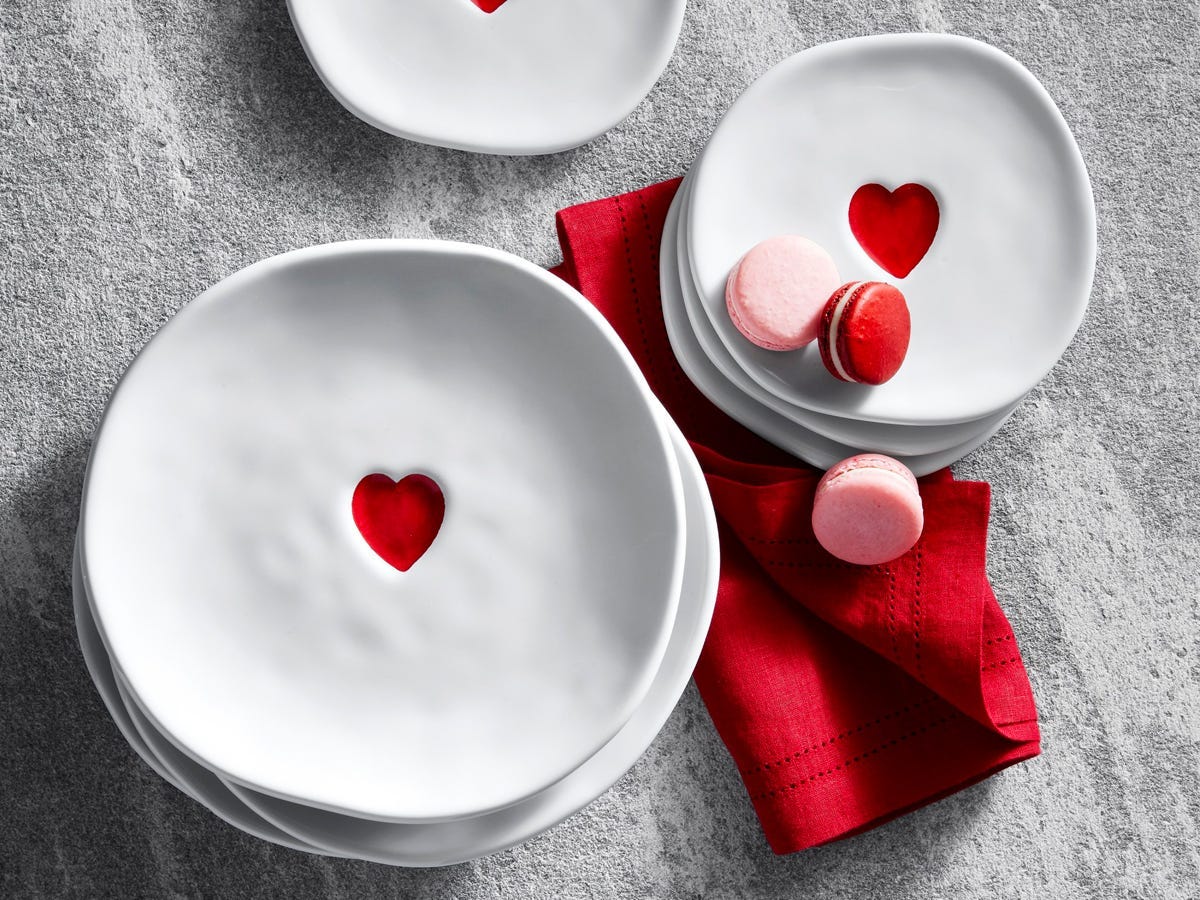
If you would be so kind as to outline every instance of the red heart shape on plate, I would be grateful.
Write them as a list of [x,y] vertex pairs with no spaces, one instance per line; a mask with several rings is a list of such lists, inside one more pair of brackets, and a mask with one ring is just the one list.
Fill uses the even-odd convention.
[[491,13],[498,9],[507,0],[471,0],[475,5],[486,13]]
[[879,184],[871,183],[858,188],[850,201],[849,222],[852,233],[871,259],[895,277],[904,278],[912,271],[930,249],[938,228],[940,215],[937,201],[932,192],[922,184],[908,183],[892,191]]
[[352,514],[356,525],[369,546],[385,561],[400,571],[407,571],[429,548],[439,532],[445,514],[445,501],[443,493],[436,481],[426,475],[413,473],[395,481],[386,475],[377,473],[365,476],[358,484],[352,497]]

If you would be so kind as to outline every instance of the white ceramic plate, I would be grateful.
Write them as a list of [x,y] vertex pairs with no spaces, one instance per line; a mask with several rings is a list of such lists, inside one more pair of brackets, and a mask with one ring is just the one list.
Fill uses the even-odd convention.
[[561,151],[587,142],[623,120],[650,90],[670,59],[684,16],[685,0],[510,0],[489,15],[468,0],[288,0],[292,20],[314,68],[332,94],[356,116],[381,129],[416,141],[472,151],[507,154],[537,154]]
[[535,796],[498,812],[461,821],[425,824],[384,823],[347,817],[264,796],[236,785],[229,786],[254,809],[296,837],[335,853],[394,865],[415,866],[449,865],[500,851],[534,837],[586,806],[616,782],[640,757],[664,725],[691,677],[708,629],[716,599],[719,562],[716,520],[702,472],[681,433],[670,423],[683,474],[688,522],[687,564],[677,616],[664,660],[646,699],[620,732],[591,759],[558,783]]
[[[253,265],[209,290],[170,321],[135,360],[113,396],[95,442],[85,486],[80,556],[101,636],[146,717],[180,749],[217,774],[270,794],[356,815],[402,821],[448,819],[501,808],[555,783],[611,739],[638,706],[662,660],[678,601],[685,536],[679,466],[643,378],[623,345],[591,305],[555,277],[507,253],[441,242],[367,241],[310,248]],[[375,555],[354,526],[349,500],[360,478],[375,471],[397,477],[412,470],[433,474],[447,495],[446,520],[427,554],[403,574]]]
[[[936,35],[894,35],[847,40],[812,48],[779,64],[748,89],[722,120],[693,173],[694,192],[687,236],[690,261],[706,310],[723,343],[747,374],[788,402],[827,414],[901,424],[956,423],[993,414],[1027,393],[1056,363],[1081,321],[1090,294],[1095,258],[1095,214],[1089,181],[1078,148],[1053,101],[1032,74],[1003,52],[966,38]],[[736,332],[725,311],[723,290],[727,274],[740,255],[763,238],[780,233],[802,233],[828,248],[845,280],[876,279],[899,283],[910,303],[913,338],[905,365],[889,383],[873,388],[829,379],[813,346],[794,353],[777,353],[757,348]],[[895,279],[871,261],[849,229],[850,197],[865,183],[880,183],[891,190],[911,181],[927,186],[937,198],[942,220],[928,254],[905,279]]]
[[687,260],[686,232],[692,183],[687,179],[680,187],[681,198],[677,224],[673,226],[684,309],[700,348],[736,388],[803,429],[859,452],[880,452],[899,458],[927,456],[959,448],[985,434],[992,434],[1012,414],[1019,402],[1007,406],[998,413],[979,419],[944,425],[902,425],[860,420],[824,414],[794,405],[772,393],[750,377],[737,363],[717,336],[705,312]]
[[[664,230],[660,284],[666,328],[673,351],[681,367],[698,389],[729,416],[767,440],[819,469],[827,469],[843,459],[861,452],[864,448],[843,444],[812,431],[784,416],[738,387],[733,382],[735,367],[721,368],[722,357],[710,358],[699,342],[707,319],[700,315],[694,323],[688,317],[683,294],[681,268],[687,264],[672,265],[672,248],[676,247],[679,207],[685,198],[677,193],[669,212]],[[962,444],[937,453],[913,455],[896,455],[918,476],[928,474],[953,463],[981,445],[1001,427],[1001,422]]]

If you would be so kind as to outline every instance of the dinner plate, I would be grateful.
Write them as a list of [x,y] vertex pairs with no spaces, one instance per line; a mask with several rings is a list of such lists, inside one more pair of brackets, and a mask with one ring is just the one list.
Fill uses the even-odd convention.
[[[790,403],[827,414],[899,424],[945,424],[992,416],[1028,392],[1054,365],[1075,333],[1088,303],[1095,263],[1095,210],[1084,162],[1061,114],[1035,77],[1003,52],[968,38],[940,35],[889,35],[841,41],[809,49],[779,64],[748,89],[723,118],[693,172],[694,185],[687,234],[689,259],[708,317],[733,358],[754,380]],[[725,313],[724,284],[732,266],[755,242],[780,233],[804,234],[828,249],[845,280],[876,279],[898,283],[909,301],[913,335],[905,366],[886,384],[871,388],[828,378],[815,347],[781,354],[756,347],[738,333]],[[935,201],[941,216],[927,253],[906,278],[894,276],[875,262],[881,248],[868,237],[876,257],[869,255],[849,227],[849,207],[859,188],[876,183],[890,191],[911,183],[923,186]],[[862,204],[863,230],[882,233],[899,213],[883,204]]]
[[[146,718],[180,750],[214,773],[264,793],[354,815],[399,821],[451,819],[505,807],[558,781],[616,734],[649,690],[670,636],[681,584],[685,532],[678,462],[643,377],[611,328],[579,294],[531,263],[485,248],[426,241],[364,241],[310,248],[259,263],[221,282],[183,310],[142,351],[118,386],[99,429],[86,478],[81,530],[81,565],[105,646]],[[445,495],[445,519],[425,554],[403,573],[375,553],[352,515],[352,498],[365,475],[432,475]]]
[[[841,460],[864,451],[860,448],[831,440],[806,428],[782,415],[740,389],[730,380],[732,368],[720,368],[720,357],[711,360],[699,343],[698,332],[688,318],[684,303],[680,264],[672,265],[671,255],[677,236],[679,209],[684,197],[677,193],[669,210],[664,231],[660,284],[666,330],[676,358],[684,372],[700,391],[729,416],[765,439],[819,469],[828,469]],[[953,463],[981,445],[1001,427],[1002,422],[960,445],[937,453],[896,456],[919,477],[938,470]],[[698,325],[707,320],[701,316]]]
[[355,115],[378,128],[412,140],[470,151],[504,154],[540,154],[561,151],[587,142],[623,120],[650,90],[670,59],[684,16],[685,0],[507,0],[489,15],[470,0],[288,0],[292,20],[313,67],[332,94]]
[[679,265],[681,290],[685,312],[702,350],[720,369],[734,386],[780,415],[813,433],[861,452],[868,451],[884,453],[896,457],[908,457],[942,453],[962,446],[982,434],[991,433],[1010,416],[1020,402],[1008,405],[998,413],[979,419],[944,425],[902,425],[848,418],[820,413],[792,404],[769,391],[753,379],[733,360],[724,344],[718,339],[706,315],[687,260],[686,232],[692,183],[686,178],[679,191],[682,195],[677,223],[674,228]]
[[671,422],[672,438],[682,471],[687,515],[687,559],[677,615],[664,659],[645,700],[617,735],[575,771],[537,795],[498,812],[457,821],[422,824],[385,823],[340,815],[273,798],[231,783],[230,789],[261,815],[299,839],[333,853],[395,865],[418,866],[446,865],[501,851],[534,837],[586,806],[618,780],[640,758],[670,716],[690,678],[706,636],[715,603],[719,565],[718,540],[715,517],[703,474],[684,437]]

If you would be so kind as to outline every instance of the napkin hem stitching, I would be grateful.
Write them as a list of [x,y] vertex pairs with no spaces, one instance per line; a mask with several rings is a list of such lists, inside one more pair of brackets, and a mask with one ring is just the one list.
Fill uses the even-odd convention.
[[894,568],[889,568],[890,587],[889,598],[889,615],[888,630],[891,638],[893,653],[893,659],[899,660],[898,633],[896,613],[897,580]]
[[621,198],[617,197],[615,202],[621,225],[621,230],[633,308],[636,317],[647,368],[657,374],[658,370],[652,353],[642,310],[642,305],[636,275],[633,257],[632,242],[629,235],[628,224]]
[[1021,660],[1021,656],[1019,654],[1008,658],[990,663],[982,666],[980,670],[982,672],[997,668],[1004,667],[1010,664]]
[[913,604],[913,647],[915,666],[917,678],[923,684],[927,683],[923,669],[921,653],[921,597],[922,559],[922,550],[918,544],[915,553],[915,566]]
[[845,760],[840,764],[835,765],[823,772],[818,771],[787,785],[761,792],[751,797],[754,803],[802,788],[834,773],[842,771],[883,751],[894,747],[910,739],[926,733],[952,720],[957,715],[949,714],[926,724]]
[[767,771],[773,767],[777,768],[785,764],[791,764],[798,761],[802,757],[822,747],[834,744],[838,741],[862,732],[890,720],[917,710],[932,703],[934,698],[929,698],[903,707],[892,712],[879,716],[875,719],[845,730],[839,734],[814,743],[807,749],[795,751],[773,763],[763,763],[743,773],[748,777]]

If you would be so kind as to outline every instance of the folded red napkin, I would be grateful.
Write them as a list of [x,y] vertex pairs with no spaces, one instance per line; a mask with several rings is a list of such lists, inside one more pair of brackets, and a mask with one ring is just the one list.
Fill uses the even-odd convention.
[[821,474],[754,435],[719,411],[691,384],[675,360],[663,324],[658,280],[659,244],[667,210],[678,180],[564,210],[556,218],[564,261],[555,271],[582,292],[608,319],[634,354],[652,388],[688,437],[707,477],[721,527],[721,573],[716,614],[694,678],[713,721],[736,763],[773,851],[786,853],[856,834],[963,788],[1040,751],[1036,709],[1016,641],[986,577],[985,554],[990,492],[987,483],[955,481],[948,469],[920,480],[926,520],[923,536],[913,551],[886,566],[858,567],[841,563],[816,544],[810,525],[812,495]]

